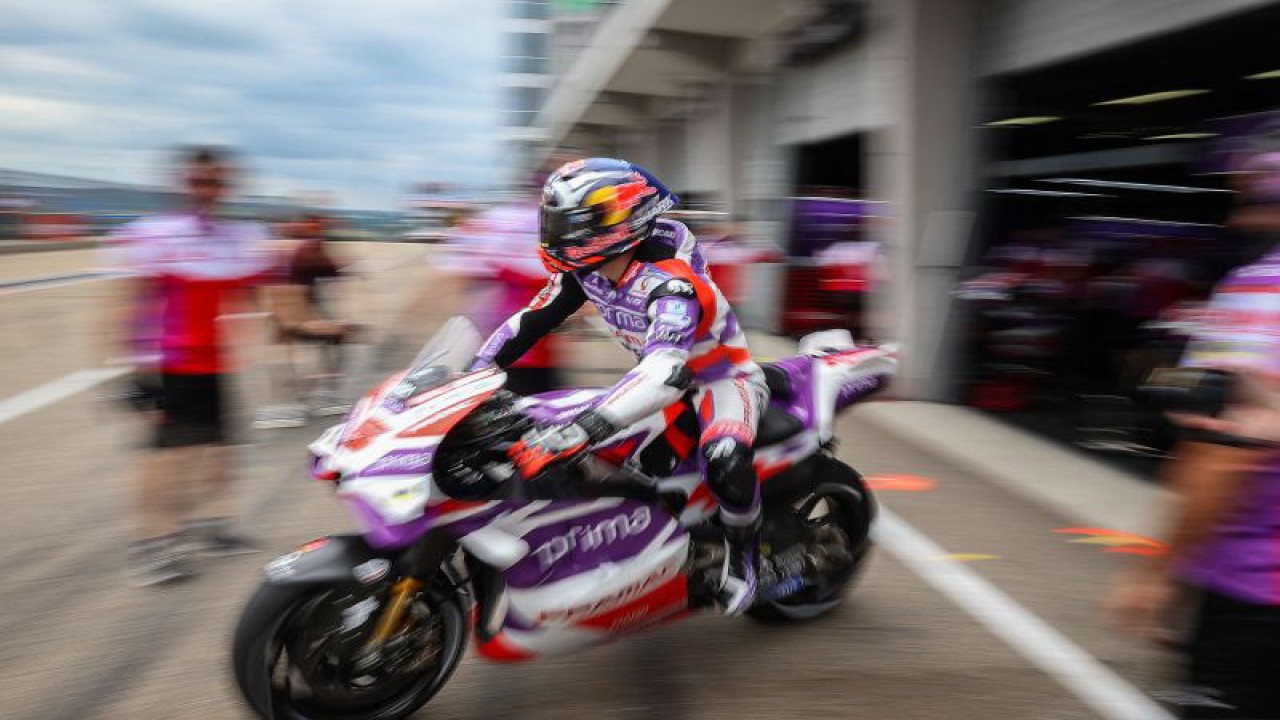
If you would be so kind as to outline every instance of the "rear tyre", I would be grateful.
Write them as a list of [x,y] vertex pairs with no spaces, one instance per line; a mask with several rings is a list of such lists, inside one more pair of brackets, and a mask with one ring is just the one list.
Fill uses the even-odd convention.
[[842,603],[850,585],[855,581],[868,561],[872,545],[869,534],[876,511],[874,496],[856,471],[834,458],[826,457],[815,473],[816,486],[810,491],[797,494],[790,499],[795,519],[803,529],[807,551],[818,561],[817,579],[800,591],[778,600],[765,600],[745,613],[757,621],[772,623],[810,620],[828,614]]
[[398,720],[412,714],[440,690],[456,668],[465,650],[468,629],[462,604],[458,594],[426,589],[412,599],[403,626],[394,634],[375,661],[360,657],[360,650],[378,616],[388,585],[366,588],[351,586],[263,584],[249,601],[236,628],[233,646],[233,670],[239,691],[259,717],[286,720]]

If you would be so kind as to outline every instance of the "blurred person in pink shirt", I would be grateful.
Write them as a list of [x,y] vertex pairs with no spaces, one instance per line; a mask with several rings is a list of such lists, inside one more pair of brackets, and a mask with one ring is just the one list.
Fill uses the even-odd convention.
[[[436,261],[437,267],[464,280],[467,314],[483,335],[489,334],[510,316],[524,307],[546,285],[548,274],[537,256],[539,220],[539,205],[536,198],[524,198],[483,211],[460,224],[451,234]],[[539,341],[507,370],[507,390],[526,396],[562,387],[558,338],[551,334]]]
[[[538,258],[540,215],[540,195],[543,181],[550,171],[578,157],[574,152],[560,150],[551,154],[540,169],[529,173],[519,190],[519,197],[481,212],[463,221],[451,233],[435,262],[437,267],[463,280],[465,287],[462,294],[469,318],[486,337],[527,304],[547,283],[549,273]],[[506,389],[521,395],[530,395],[553,390],[564,386],[562,338],[552,334],[542,338],[527,352],[508,367]]]
[[231,474],[228,465],[228,388],[232,366],[226,323],[220,319],[252,300],[254,288],[279,281],[280,257],[263,225],[228,217],[222,203],[237,174],[230,152],[219,147],[184,147],[177,159],[185,206],[174,212],[136,220],[115,233],[112,244],[116,267],[127,273],[126,301],[119,306],[128,340],[126,351],[139,369],[157,379],[153,389],[157,403],[150,451],[143,460],[135,485],[135,539],[129,552],[136,583],[147,586],[192,575],[190,553],[194,550],[217,556],[254,551],[254,544],[228,531],[231,508]]

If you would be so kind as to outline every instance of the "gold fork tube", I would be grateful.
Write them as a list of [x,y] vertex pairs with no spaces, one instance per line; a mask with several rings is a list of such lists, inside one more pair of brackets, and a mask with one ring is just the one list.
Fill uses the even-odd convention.
[[391,591],[389,600],[378,621],[368,643],[374,648],[380,648],[391,636],[399,626],[403,618],[410,599],[416,591],[421,588],[422,583],[414,578],[406,577],[396,582]]

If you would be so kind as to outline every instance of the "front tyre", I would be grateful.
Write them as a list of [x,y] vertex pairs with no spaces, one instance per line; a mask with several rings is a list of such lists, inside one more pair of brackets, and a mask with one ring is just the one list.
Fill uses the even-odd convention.
[[364,649],[389,592],[390,583],[368,588],[350,585],[296,585],[263,583],[249,601],[236,628],[232,652],[234,673],[240,693],[259,717],[280,720],[396,720],[412,714],[440,690],[456,668],[465,650],[467,631],[463,603],[457,592],[426,588],[414,595],[400,625],[374,657]]
[[815,579],[799,591],[777,600],[763,600],[746,612],[748,616],[758,621],[772,623],[813,619],[828,614],[842,602],[849,586],[855,581],[869,558],[871,549],[870,530],[876,511],[875,499],[858,472],[835,458],[824,456],[813,478],[815,485],[811,490],[799,493],[790,499],[795,521],[803,528],[805,551],[817,566]]

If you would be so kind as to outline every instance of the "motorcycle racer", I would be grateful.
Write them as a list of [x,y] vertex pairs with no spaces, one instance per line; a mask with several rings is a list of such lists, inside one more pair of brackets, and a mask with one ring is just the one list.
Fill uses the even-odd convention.
[[675,206],[679,199],[643,168],[623,160],[595,158],[565,163],[545,181],[541,203],[540,258],[552,275],[540,293],[489,337],[471,367],[508,366],[590,299],[619,342],[636,356],[639,363],[590,408],[569,424],[530,432],[510,452],[521,475],[532,477],[550,465],[568,459],[691,392],[701,428],[699,453],[706,480],[720,503],[720,517],[728,540],[727,567],[718,597],[727,615],[737,615],[751,606],[756,592],[761,498],[753,464],[752,443],[768,394],[762,370],[752,359],[736,315],[709,275],[706,261],[692,233],[681,223],[659,217]]

